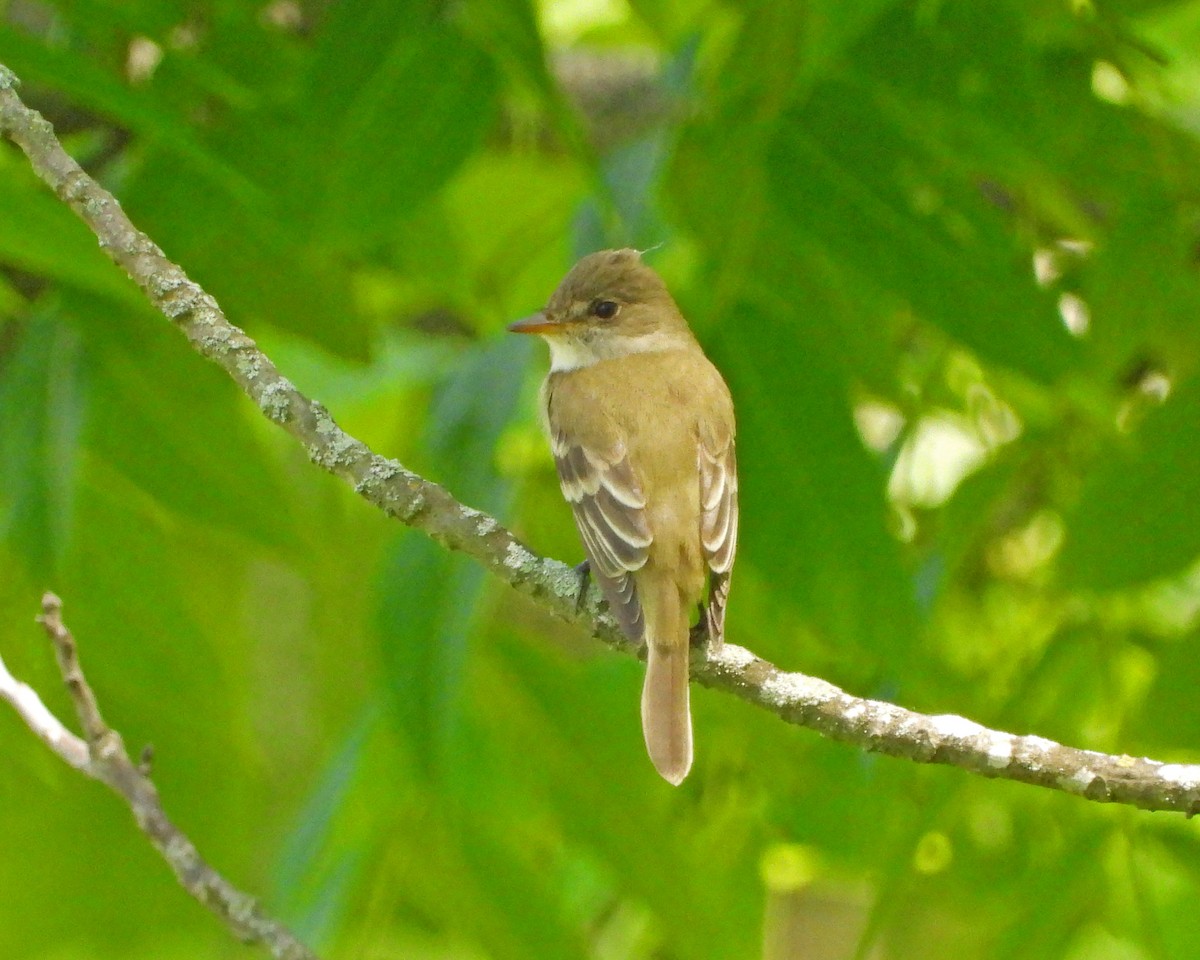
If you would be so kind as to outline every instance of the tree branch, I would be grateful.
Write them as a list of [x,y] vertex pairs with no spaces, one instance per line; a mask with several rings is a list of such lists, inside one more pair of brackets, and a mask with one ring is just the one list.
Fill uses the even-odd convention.
[[[155,306],[180,328],[198,352],[223,368],[268,417],[301,442],[313,462],[347,481],[362,497],[395,519],[421,530],[448,548],[464,553],[562,619],[576,622],[618,651],[637,653],[601,607],[598,591],[592,589],[577,608],[579,578],[569,566],[533,553],[493,518],[459,503],[443,488],[378,455],[339,428],[322,405],[300,394],[241,329],[231,324],[214,301],[129,221],[114,198],[82,171],[60,146],[49,123],[18,99],[13,75],[0,66],[0,129],[23,149],[35,171],[91,228],[110,257],[128,273]],[[989,730],[959,716],[925,716],[890,704],[854,697],[822,680],[781,670],[743,648],[727,645],[720,651],[694,657],[694,676],[701,684],[725,691],[791,722],[860,748],[921,762],[953,765],[983,776],[1009,779],[1068,792],[1092,800],[1194,814],[1200,807],[1200,765],[1181,765],[1075,749],[1041,738]]]
[[38,618],[54,648],[60,670],[87,739],[74,735],[51,713],[31,687],[16,680],[0,657],[0,698],[10,703],[36,736],[69,765],[106,785],[127,803],[139,828],[171,867],[182,887],[212,912],[243,942],[264,944],[278,960],[317,960],[317,956],[305,947],[285,926],[265,915],[256,900],[233,886],[203,860],[195,846],[167,817],[152,780],[129,757],[120,734],[107,725],[79,663],[75,641],[63,621],[61,600],[50,592],[42,598],[42,615]]

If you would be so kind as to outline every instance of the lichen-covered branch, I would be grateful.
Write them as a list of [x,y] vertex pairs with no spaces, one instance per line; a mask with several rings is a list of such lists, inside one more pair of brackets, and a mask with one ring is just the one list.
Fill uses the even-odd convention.
[[76,736],[50,712],[33,689],[16,680],[0,658],[0,698],[10,703],[34,734],[69,765],[112,789],[128,806],[140,828],[174,872],[182,887],[215,914],[240,941],[265,945],[277,960],[318,960],[285,926],[265,915],[256,900],[233,886],[204,861],[191,841],[166,817],[156,788],[146,772],[132,761],[118,732],[107,725],[80,666],[74,638],[63,622],[61,600],[50,592],[43,596],[41,622],[51,643],[85,737]]
[[1078,749],[1034,735],[1022,736],[990,729],[957,715],[925,715],[885,702],[855,697],[821,679],[783,671],[742,648],[726,645],[722,652],[697,667],[701,682],[710,687],[729,691],[780,716],[784,720],[819,731],[827,737],[871,751],[918,762],[952,765],[985,777],[1007,779],[1067,792],[1093,801],[1120,803],[1148,810],[1175,811],[1191,816],[1200,810],[1200,764],[1169,764],[1149,759]]
[[[576,622],[616,649],[635,653],[601,607],[595,589],[577,606],[579,579],[571,567],[534,554],[493,518],[460,504],[445,489],[380,456],[340,429],[322,406],[299,393],[245,333],[229,322],[215,302],[128,220],[115,199],[81,170],[60,146],[49,124],[17,98],[14,78],[0,66],[0,130],[23,148],[37,174],[93,229],[103,247],[166,316],[182,330],[197,351],[223,368],[268,417],[301,442],[313,462],[348,481],[363,498],[393,517],[466,554],[558,616]],[[987,777],[999,777],[1070,792],[1089,799],[1192,814],[1200,807],[1200,766],[1171,764],[1073,749],[1038,737],[1021,737],[986,729],[961,717],[929,717],[886,703],[856,698],[821,680],[783,671],[743,649],[729,645],[705,658],[698,653],[692,669],[698,682],[733,694],[784,719],[865,749],[917,761],[953,765]]]

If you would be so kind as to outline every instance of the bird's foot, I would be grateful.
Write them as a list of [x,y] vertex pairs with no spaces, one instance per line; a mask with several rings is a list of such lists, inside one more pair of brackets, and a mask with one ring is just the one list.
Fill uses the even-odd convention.
[[689,634],[689,642],[692,647],[702,651],[706,660],[719,656],[722,651],[724,644],[723,631],[717,630],[717,625],[712,622],[707,607],[702,607],[698,622],[691,627]]
[[576,603],[576,614],[582,612],[591,579],[590,572],[590,562],[586,559],[574,568],[580,580]]

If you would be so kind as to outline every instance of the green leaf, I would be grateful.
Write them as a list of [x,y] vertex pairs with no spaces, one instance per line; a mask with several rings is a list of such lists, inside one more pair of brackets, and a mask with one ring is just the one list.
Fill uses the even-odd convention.
[[[376,622],[383,646],[393,716],[409,750],[427,777],[452,781],[458,788],[472,780],[469,768],[473,749],[463,738],[463,690],[470,634],[478,612],[485,578],[482,569],[423,537],[407,533],[396,538],[381,568]],[[434,475],[466,503],[502,514],[511,497],[510,483],[499,475],[492,456],[499,438],[514,415],[530,345],[515,337],[505,337],[476,349],[437,392],[430,414],[428,444]]]
[[1136,885],[1140,898],[1139,907],[1150,916],[1142,918],[1142,923],[1153,924],[1156,944],[1160,945],[1163,956],[1182,956],[1188,953],[1200,939],[1200,916],[1192,907],[1192,898],[1200,879],[1200,873],[1196,866],[1197,844],[1188,831],[1164,832],[1157,836],[1139,830],[1131,836],[1132,855],[1129,864],[1132,883]]
[[248,418],[258,415],[223,373],[194,354],[177,332],[147,311],[121,315],[105,311],[102,306],[81,301],[73,305],[87,334],[92,395],[92,414],[85,440],[88,450],[181,519],[224,530],[279,549],[297,543],[289,518],[288,501],[276,469],[251,431]]
[[[91,682],[114,703],[124,704],[123,726],[132,736],[137,731],[154,731],[156,738],[195,737],[207,729],[217,755],[225,738],[220,732],[228,709],[229,691],[221,682],[217,658],[187,606],[185,580],[170,523],[156,506],[90,459],[83,465],[77,497],[78,529],[63,560],[57,587],[68,605],[69,621],[78,638],[85,638],[92,655],[88,669]],[[203,779],[199,770],[188,769],[185,776]]]
[[428,779],[444,779],[463,758],[460,754],[463,690],[469,634],[482,584],[482,575],[478,568],[448,554],[442,547],[418,535],[410,534],[395,538],[378,573],[376,625],[383,647],[390,715],[418,770]]
[[493,513],[500,513],[510,500],[511,492],[508,482],[499,475],[493,458],[498,439],[516,415],[524,373],[536,348],[527,338],[507,334],[480,344],[473,354],[465,356],[457,369],[435,395],[430,411],[427,440],[433,475],[450,488],[461,501]]
[[[496,72],[489,59],[456,30],[441,23],[419,24],[392,18],[349,59],[318,60],[312,75],[313,121],[312,138],[324,148],[312,150],[316,182],[324,184],[317,229],[345,247],[360,248],[392,235],[401,217],[431,197],[478,146],[495,116],[498,88]],[[331,43],[341,35],[336,22],[327,37]],[[375,4],[375,10],[392,9],[392,4]]]
[[23,157],[5,152],[0,153],[0,262],[55,281],[98,294],[127,305],[144,303],[144,298],[132,283],[100,250],[95,237],[77,217],[34,177]]
[[280,851],[274,877],[275,897],[285,920],[306,943],[317,944],[329,941],[345,918],[371,844],[378,843],[375,803],[362,803],[362,780],[369,761],[379,750],[374,747],[380,727],[377,709],[369,708],[342,741],[336,754],[330,759],[308,797]]
[[1167,191],[1164,184],[1144,180],[1130,184],[1112,213],[1113,222],[1095,253],[1078,269],[1081,292],[1098,314],[1092,338],[1110,376],[1124,378],[1140,365],[1164,369],[1170,375],[1188,374],[1200,364],[1200,330],[1194,319],[1200,311],[1200,285],[1194,265],[1196,239],[1192,212]]
[[88,392],[82,364],[80,337],[72,328],[42,314],[23,327],[16,349],[0,369],[0,534],[12,551],[27,563],[31,579],[42,584],[51,583],[73,534],[75,515],[74,506],[80,454],[80,440],[87,414]]
[[194,128],[154,95],[152,87],[135,90],[108,71],[92,63],[87,57],[42,43],[21,31],[0,22],[0,50],[4,50],[4,62],[27,82],[37,82],[70,95],[73,101],[102,113],[168,153],[174,166],[181,162],[205,184],[202,192],[218,191],[243,202],[252,202],[262,194],[248,179],[215,153],[195,135]]
[[542,38],[538,30],[537,14],[531,0],[494,0],[494,2],[470,4],[457,11],[466,32],[484,49],[490,51],[498,63],[529,89],[535,91],[556,111],[563,108],[559,103],[561,95],[548,66]]
[[[988,202],[978,182],[964,178],[962,171],[940,168],[919,142],[912,141],[850,88],[825,84],[804,107],[786,118],[767,157],[768,189],[795,231],[812,239],[833,260],[856,274],[865,291],[874,291],[910,308],[977,352],[983,360],[1002,363],[1041,381],[1050,381],[1074,364],[1078,349],[1056,314],[1052,297],[1035,286],[1032,270],[997,209]],[[943,212],[923,214],[919,207],[924,190]],[[906,184],[906,170],[917,180]]]
[[[727,376],[737,404],[740,514],[739,562],[752,564],[762,578],[784,586],[776,596],[801,610],[838,646],[876,655],[893,668],[901,667],[914,640],[917,620],[912,586],[900,565],[898,547],[886,527],[885,468],[863,448],[851,416],[848,379],[826,350],[821,317],[812,304],[803,319],[783,311],[746,308],[727,318],[713,347],[714,359]],[[760,637],[754,644],[768,654],[788,656],[783,638]],[[737,625],[736,587],[730,610],[731,624]],[[735,330],[754,331],[751,336],[736,336]]]
[[1084,484],[1075,507],[1066,518],[1067,537],[1058,563],[1063,577],[1070,585],[1104,590],[1121,588],[1180,572],[1200,555],[1200,445],[1197,441],[1197,426],[1200,422],[1200,379],[1194,377],[1179,385],[1161,408],[1152,412],[1138,431],[1096,467]]
[[1131,753],[1170,757],[1181,751],[1188,751],[1200,738],[1200,717],[1194,708],[1196,690],[1200,687],[1200,661],[1195,655],[1195,646],[1200,637],[1192,630],[1164,648],[1154,643],[1156,674],[1144,697],[1142,708],[1132,719],[1127,731],[1132,743],[1123,746]]
[[[253,331],[262,322],[305,337],[339,356],[362,361],[369,354],[370,332],[362,317],[352,307],[347,265],[329,256],[328,250],[310,243],[285,219],[275,198],[260,197],[246,202],[234,196],[208,189],[203,179],[187,169],[180,169],[167,152],[152,151],[129,182],[124,197],[126,208],[137,223],[217,299],[233,323]],[[238,145],[233,137],[227,149],[234,150]]]

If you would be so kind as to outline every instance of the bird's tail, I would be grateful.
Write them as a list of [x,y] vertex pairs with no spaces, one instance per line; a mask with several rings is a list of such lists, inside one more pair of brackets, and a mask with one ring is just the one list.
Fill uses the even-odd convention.
[[642,725],[646,747],[651,760],[661,776],[674,785],[680,784],[690,770],[693,754],[688,682],[689,662],[688,628],[675,584],[668,579],[647,611],[647,667],[641,702]]

